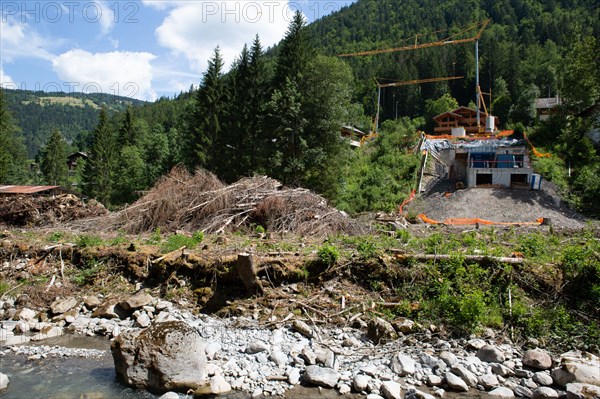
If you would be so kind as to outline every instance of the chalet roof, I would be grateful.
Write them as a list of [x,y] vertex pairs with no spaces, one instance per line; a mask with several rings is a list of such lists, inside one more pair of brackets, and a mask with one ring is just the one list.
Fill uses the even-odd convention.
[[351,134],[355,134],[361,136],[363,136],[367,134],[357,128],[352,126],[346,125],[347,126],[342,126],[341,131],[344,133]]
[[76,157],[82,157],[87,158],[88,156],[89,155],[85,152],[75,152],[73,153],[68,155],[67,158],[70,159]]
[[[464,106],[461,106],[451,111],[447,111],[432,118],[436,120],[441,117],[446,115],[450,115],[463,118],[465,112],[466,111],[470,114],[476,114],[477,111],[468,107]],[[483,117],[487,116],[487,113],[486,113],[482,111],[480,113]]]
[[561,105],[561,99],[558,97],[552,97],[550,98],[539,98],[535,100],[535,108],[538,109],[548,109],[553,108],[559,105]]
[[24,186],[6,185],[2,185],[0,188],[0,194],[33,194],[51,190],[60,188],[60,186]]
[[462,118],[463,116],[459,114],[455,113],[452,111],[447,111],[434,117],[432,118],[435,120],[436,120],[448,115],[453,116],[458,118]]

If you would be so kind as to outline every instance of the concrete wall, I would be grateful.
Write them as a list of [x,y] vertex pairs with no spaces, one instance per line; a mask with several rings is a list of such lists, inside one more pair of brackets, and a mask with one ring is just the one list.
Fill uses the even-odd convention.
[[467,172],[467,185],[470,187],[475,187],[477,180],[477,174],[492,174],[492,185],[499,185],[505,187],[510,187],[511,183],[511,174],[527,174],[527,183],[531,183],[531,175],[533,171],[527,168],[498,168],[494,169],[484,168],[470,168]]

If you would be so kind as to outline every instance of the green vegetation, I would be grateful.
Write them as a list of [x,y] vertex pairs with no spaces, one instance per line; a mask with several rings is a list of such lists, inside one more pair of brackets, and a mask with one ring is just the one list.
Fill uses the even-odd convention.
[[321,262],[329,266],[335,264],[339,260],[340,256],[340,252],[333,244],[325,243],[318,249],[317,254]]
[[105,244],[104,243],[104,242],[100,237],[92,235],[81,235],[77,237],[76,241],[76,245],[81,248],[86,248],[97,247]]
[[180,234],[175,234],[171,235],[167,238],[166,242],[162,244],[161,249],[162,253],[168,253],[176,250],[184,246],[189,249],[194,249],[204,238],[204,234],[201,232],[195,232],[191,237],[186,235]]

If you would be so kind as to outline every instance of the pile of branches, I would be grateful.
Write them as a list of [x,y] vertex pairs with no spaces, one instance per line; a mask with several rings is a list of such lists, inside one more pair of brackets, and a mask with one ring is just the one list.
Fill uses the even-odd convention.
[[305,189],[284,188],[279,181],[266,177],[244,178],[231,185],[224,185],[214,174],[199,168],[195,174],[190,174],[184,167],[176,167],[167,175],[160,179],[148,193],[132,205],[113,215],[111,229],[120,229],[134,234],[151,231],[158,228],[164,231],[184,230],[211,233],[219,233],[237,230],[254,225],[260,225],[270,232],[287,232],[300,234],[323,235],[338,232],[353,234],[365,232],[365,227],[357,223],[341,212],[328,206],[324,198]]
[[94,200],[85,203],[75,195],[69,194],[55,196],[20,196],[0,197],[0,223],[10,226],[16,226],[20,227],[27,226],[31,227],[47,225],[87,218],[101,216],[109,213],[103,205]]

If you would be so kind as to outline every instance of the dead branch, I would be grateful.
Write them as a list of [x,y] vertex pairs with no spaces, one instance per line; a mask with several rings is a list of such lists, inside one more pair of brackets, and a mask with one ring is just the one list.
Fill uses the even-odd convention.
[[[404,250],[396,249],[390,249],[389,251],[396,254],[395,256],[399,260],[413,260],[423,262],[441,260],[447,260],[456,259],[456,255],[450,255],[440,254],[436,255],[428,254],[406,254]],[[480,263],[489,262],[489,261],[508,264],[524,264],[524,258],[499,257],[480,255],[462,255],[462,258],[466,261]]]

